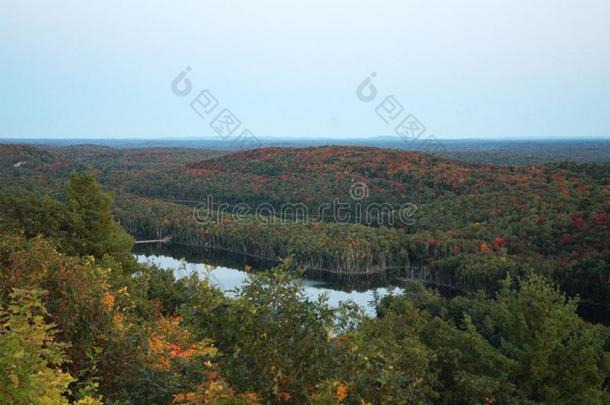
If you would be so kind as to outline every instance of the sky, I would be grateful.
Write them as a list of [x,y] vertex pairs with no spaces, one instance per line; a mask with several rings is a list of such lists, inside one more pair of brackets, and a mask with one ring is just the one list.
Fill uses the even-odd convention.
[[[289,139],[309,137],[351,138],[394,134],[397,126],[408,116],[414,117],[428,133],[440,138],[585,138],[610,136],[610,0],[260,0],[256,1],[60,0],[49,2],[36,0],[0,1],[0,138],[208,138],[234,136],[247,129],[257,136]],[[219,122],[240,123],[219,128]],[[183,71],[188,82],[177,79]],[[225,121],[229,110],[233,121]]]

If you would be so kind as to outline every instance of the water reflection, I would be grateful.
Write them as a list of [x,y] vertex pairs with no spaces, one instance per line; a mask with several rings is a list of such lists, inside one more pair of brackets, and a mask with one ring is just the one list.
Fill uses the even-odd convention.
[[[136,245],[134,252],[139,262],[148,263],[153,263],[160,267],[172,269],[178,278],[194,273],[204,276],[209,276],[212,283],[216,285],[227,294],[231,295],[233,290],[242,286],[248,275],[246,268],[256,271],[275,267],[278,263],[269,261],[260,260],[215,250],[168,244],[149,244],[147,245]],[[394,286],[391,280],[368,281],[364,280],[350,284],[346,282],[339,283],[333,282],[305,279],[303,283],[305,292],[310,299],[316,299],[323,293],[327,293],[329,304],[334,307],[338,306],[340,302],[350,300],[361,306],[369,316],[375,316],[375,309],[373,303],[375,292],[381,297],[391,293],[400,293],[401,289]],[[578,314],[587,321],[594,323],[610,324],[610,309],[581,302],[577,310]],[[459,293],[455,290],[433,287],[446,297],[452,297]]]
[[[245,271],[245,265],[238,268],[219,265],[218,260],[213,261],[200,256],[197,260],[176,256],[170,256],[166,254],[155,254],[148,252],[144,249],[138,249],[136,256],[138,262],[152,264],[158,267],[173,270],[176,277],[180,278],[195,274],[199,276],[208,278],[210,282],[218,287],[229,296],[233,296],[236,289],[242,287],[248,276],[248,272]],[[401,292],[401,288],[393,287],[381,287],[371,288],[360,291],[353,289],[339,289],[335,285],[316,280],[304,279],[303,283],[305,295],[311,300],[316,300],[321,294],[327,294],[329,306],[336,307],[342,302],[350,300],[357,304],[370,316],[375,316],[374,296],[382,297],[391,293],[396,294]]]

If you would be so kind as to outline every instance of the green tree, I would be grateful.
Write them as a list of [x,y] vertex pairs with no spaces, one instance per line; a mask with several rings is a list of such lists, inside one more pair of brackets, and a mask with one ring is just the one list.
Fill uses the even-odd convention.
[[91,255],[101,260],[106,254],[115,257],[128,270],[134,270],[134,261],[131,251],[133,244],[133,238],[126,233],[112,218],[112,211],[113,199],[110,194],[102,191],[93,174],[73,174],[70,178],[67,188],[68,202],[68,207],[71,214],[71,224],[72,230],[71,239],[73,248],[78,255]]
[[511,377],[516,385],[532,400],[547,403],[579,404],[583,403],[594,404],[610,400],[601,387],[610,370],[608,353],[603,350],[604,341],[599,330],[583,321],[576,313],[577,299],[568,299],[540,276],[534,275],[515,288],[511,288],[509,278],[491,308],[491,318],[493,322],[491,339],[499,344],[501,351],[507,356],[517,361],[518,365]]
[[[55,341],[54,336],[57,332],[52,324],[47,324],[44,319],[47,314],[41,299],[43,292],[38,290],[15,289],[10,295],[11,301],[7,309],[0,309],[0,403],[19,405],[29,405],[33,404],[48,405],[69,404],[68,399],[64,396],[69,393],[68,386],[74,379],[60,368],[66,361],[64,350],[66,345]],[[84,404],[102,404],[98,401],[88,397],[78,402]]]

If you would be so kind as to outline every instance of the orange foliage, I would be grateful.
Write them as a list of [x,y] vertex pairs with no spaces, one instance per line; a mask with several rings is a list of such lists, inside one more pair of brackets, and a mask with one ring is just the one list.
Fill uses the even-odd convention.
[[506,239],[502,237],[499,236],[494,239],[493,244],[494,250],[498,250],[502,249],[505,245],[506,243]]
[[345,400],[348,394],[348,386],[342,383],[340,383],[337,388],[336,393],[336,399],[341,402],[341,401]]
[[102,305],[106,311],[110,312],[113,310],[115,303],[115,296],[112,292],[108,292],[102,297],[101,302]]
[[281,402],[289,402],[292,397],[289,392],[284,391],[280,391],[276,396],[277,400]]
[[481,242],[480,245],[480,251],[483,253],[488,253],[492,251],[492,250],[487,243],[483,242]]
[[154,333],[151,334],[148,339],[148,359],[153,367],[161,371],[170,371],[172,365],[172,361],[187,361],[195,356],[216,355],[217,351],[208,341],[194,342],[189,332],[180,326],[181,318],[177,317],[161,317],[157,322],[157,326]]

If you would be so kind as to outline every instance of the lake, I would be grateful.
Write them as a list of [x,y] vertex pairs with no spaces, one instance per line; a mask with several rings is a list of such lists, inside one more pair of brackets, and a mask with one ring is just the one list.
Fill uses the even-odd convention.
[[[139,246],[133,251],[139,263],[153,264],[161,268],[172,269],[176,277],[180,278],[194,274],[203,277],[208,278],[211,283],[219,288],[228,296],[234,295],[235,290],[243,286],[249,274],[246,270],[246,266],[250,267],[255,271],[271,268],[274,264],[241,258],[236,258],[220,252],[194,248],[187,248],[178,246],[153,244],[143,247]],[[330,307],[336,307],[342,302],[350,300],[359,305],[367,315],[375,317],[374,296],[382,297],[391,294],[399,294],[402,290],[394,285],[356,288],[357,287],[342,286],[318,280],[304,279],[303,284],[304,292],[309,299],[314,300],[326,293]]]
[[[230,297],[235,290],[243,285],[248,276],[247,268],[258,271],[276,267],[276,263],[259,260],[215,250],[168,244],[142,244],[135,247],[133,252],[139,262],[155,264],[159,267],[173,270],[177,279],[195,273],[202,277],[209,277],[210,282],[218,287]],[[327,294],[329,304],[333,307],[337,307],[340,302],[350,300],[357,304],[370,316],[375,316],[374,298],[376,294],[381,297],[391,294],[399,294],[402,290],[390,281],[380,282],[373,284],[369,282],[361,282],[354,284],[338,283],[309,279],[303,279],[305,294],[312,300],[316,299],[322,294]],[[610,324],[610,312],[608,308],[581,303],[578,308],[578,314],[587,321],[594,323]],[[456,291],[450,291],[442,288],[438,291],[444,296],[450,297],[457,295]]]

